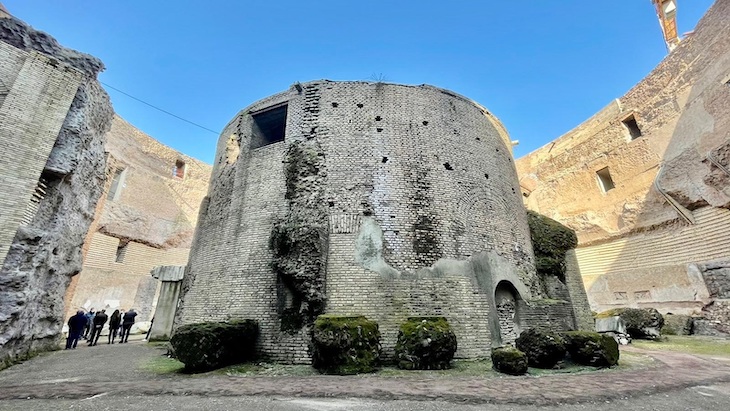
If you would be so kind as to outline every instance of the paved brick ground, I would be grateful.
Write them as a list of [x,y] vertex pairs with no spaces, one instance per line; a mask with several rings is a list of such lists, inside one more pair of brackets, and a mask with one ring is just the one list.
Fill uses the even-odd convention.
[[730,359],[700,357],[681,353],[643,351],[636,348],[622,348],[623,351],[644,352],[657,359],[657,366],[641,370],[600,372],[585,374],[489,378],[459,377],[426,377],[416,374],[412,377],[353,376],[263,377],[231,377],[214,373],[194,376],[177,374],[160,376],[142,369],[141,365],[163,352],[158,348],[150,347],[141,342],[132,342],[125,345],[82,347],[76,350],[49,353],[0,372],[0,399],[18,399],[85,398],[100,394],[112,395],[169,395],[230,396],[257,395],[285,396],[429,400],[435,399],[463,403],[510,403],[542,405],[616,399],[662,392],[688,387],[730,381]]

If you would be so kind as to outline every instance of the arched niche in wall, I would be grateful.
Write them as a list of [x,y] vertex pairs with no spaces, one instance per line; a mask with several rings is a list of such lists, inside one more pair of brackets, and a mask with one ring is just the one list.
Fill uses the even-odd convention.
[[499,329],[501,340],[503,345],[513,345],[520,332],[518,309],[519,305],[518,303],[521,298],[520,294],[511,282],[502,279],[497,285],[495,289],[495,296],[496,313],[499,323]]

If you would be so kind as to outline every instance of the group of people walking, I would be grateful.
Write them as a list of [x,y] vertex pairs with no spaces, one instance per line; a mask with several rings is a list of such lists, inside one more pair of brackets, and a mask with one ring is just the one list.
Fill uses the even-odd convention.
[[93,346],[97,344],[99,338],[104,325],[109,322],[108,344],[113,344],[118,334],[120,335],[120,343],[126,343],[128,339],[131,328],[135,321],[137,314],[132,308],[126,312],[116,309],[109,317],[106,313],[105,309],[95,313],[93,309],[86,312],[80,310],[68,320],[69,332],[66,344],[66,349],[75,349],[79,339],[83,338],[87,340],[89,346]]

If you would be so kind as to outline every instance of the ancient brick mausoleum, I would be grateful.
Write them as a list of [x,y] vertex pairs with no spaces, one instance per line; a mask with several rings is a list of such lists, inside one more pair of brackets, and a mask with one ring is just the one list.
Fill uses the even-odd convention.
[[260,321],[259,351],[277,361],[309,362],[307,324],[319,314],[362,315],[379,322],[385,356],[391,355],[400,324],[409,316],[446,316],[458,337],[457,358],[488,357],[491,347],[512,341],[522,327],[563,329],[575,327],[573,307],[566,301],[545,300],[545,287],[537,277],[527,221],[512,157],[510,139],[499,120],[481,106],[455,93],[429,86],[409,86],[379,83],[317,81],[293,85],[289,90],[260,101],[241,111],[225,128],[220,138],[208,196],[204,199],[186,273],[177,324],[247,318]]

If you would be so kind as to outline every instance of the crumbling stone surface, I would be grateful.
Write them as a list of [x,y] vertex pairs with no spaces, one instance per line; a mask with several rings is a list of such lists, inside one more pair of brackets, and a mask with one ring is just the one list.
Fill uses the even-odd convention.
[[676,314],[664,314],[664,324],[661,332],[665,335],[691,335],[693,332],[693,327],[694,321],[693,316]]
[[528,359],[528,364],[533,367],[550,369],[564,359],[566,352],[565,342],[562,336],[555,333],[545,332],[541,332],[534,329],[529,329],[522,332],[515,342],[516,348],[526,354]]
[[612,336],[604,335],[594,332],[574,331],[563,334],[565,338],[567,351],[568,351],[572,360],[579,364],[588,365],[598,367],[609,367],[618,364],[619,358],[619,351],[618,344]]
[[656,339],[661,335],[661,331],[664,324],[664,318],[656,309],[652,308],[639,309],[635,308],[617,308],[597,314],[597,318],[606,318],[618,316],[622,319],[626,327],[626,331],[630,334],[632,338],[639,339]]
[[492,350],[491,357],[494,369],[502,373],[513,375],[522,375],[526,373],[528,369],[528,359],[525,353],[511,346],[506,346],[504,347],[499,347]]
[[258,324],[250,319],[228,323],[207,323],[189,324],[176,330],[170,341],[175,358],[184,363],[186,372],[204,372],[228,365],[240,363],[252,359],[255,354],[255,347],[258,335]]
[[364,373],[375,371],[380,365],[380,334],[377,323],[362,317],[320,316],[314,323],[312,338],[312,365],[321,372],[342,375]]
[[300,324],[313,322],[317,315],[322,313],[326,304],[325,278],[328,232],[327,219],[323,198],[324,159],[321,148],[311,142],[298,141],[289,146],[286,159],[286,197],[289,201],[289,212],[283,220],[274,225],[269,242],[274,254],[272,266],[283,282],[294,294],[295,305],[288,311],[290,315],[298,313],[303,320]]
[[62,47],[48,35],[37,31],[14,19],[0,19],[0,39],[21,48],[41,51],[84,72],[89,76],[80,85],[48,161],[43,175],[48,182],[46,194],[30,224],[19,228],[0,271],[0,285],[3,290],[0,307],[0,360],[7,364],[37,351],[55,349],[64,320],[63,296],[71,277],[81,271],[81,248],[94,215],[96,203],[102,192],[105,169],[104,135],[109,129],[113,113],[108,96],[96,79],[96,74],[104,67],[97,59]]
[[447,369],[451,367],[451,361],[457,348],[457,339],[445,317],[411,317],[401,326],[395,349],[395,357],[399,368],[412,370],[417,369]]

